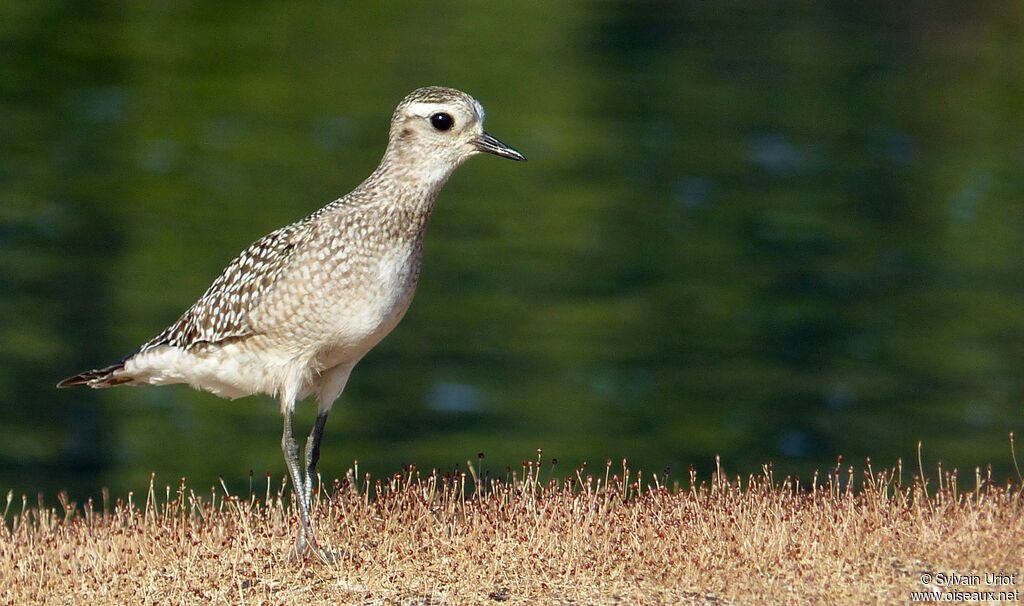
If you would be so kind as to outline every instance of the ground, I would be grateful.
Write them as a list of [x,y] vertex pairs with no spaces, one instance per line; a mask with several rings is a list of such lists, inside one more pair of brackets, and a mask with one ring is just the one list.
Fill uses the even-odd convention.
[[290,491],[268,477],[266,489],[247,495],[230,495],[222,486],[199,495],[185,485],[157,488],[106,505],[62,503],[52,509],[9,498],[6,524],[0,532],[0,602],[14,604],[655,604],[904,603],[929,600],[950,603],[997,603],[1018,601],[1024,586],[1024,520],[1021,490],[1013,483],[995,482],[979,470],[965,492],[954,474],[942,473],[927,481],[898,467],[881,471],[840,465],[808,480],[775,477],[769,465],[744,479],[717,472],[703,481],[695,475],[667,487],[662,478],[633,474],[625,464],[611,463],[596,472],[583,468],[563,480],[539,481],[540,457],[500,479],[461,474],[422,473],[413,468],[380,480],[358,476],[357,466],[344,478],[319,487],[314,519],[321,545],[337,557],[330,563],[288,557],[299,524]]

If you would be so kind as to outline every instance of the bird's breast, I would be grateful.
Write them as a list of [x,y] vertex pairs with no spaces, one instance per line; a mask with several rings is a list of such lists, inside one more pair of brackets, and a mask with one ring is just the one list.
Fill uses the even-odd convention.
[[351,268],[343,275],[337,276],[337,282],[327,285],[327,289],[334,289],[336,294],[328,298],[330,303],[322,309],[323,332],[318,336],[322,339],[319,353],[320,365],[326,368],[358,359],[387,335],[400,321],[411,303],[419,276],[421,261],[421,245],[394,246],[360,263],[357,272]]
[[398,247],[382,256],[378,264],[376,284],[371,284],[368,288],[377,290],[368,298],[366,310],[369,314],[370,326],[374,331],[383,330],[388,333],[401,318],[410,305],[419,277],[421,262],[420,246]]

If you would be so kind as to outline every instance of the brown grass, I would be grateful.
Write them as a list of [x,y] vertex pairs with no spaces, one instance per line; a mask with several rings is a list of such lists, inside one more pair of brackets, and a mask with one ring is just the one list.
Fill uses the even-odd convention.
[[[837,468],[812,480],[775,479],[769,466],[744,480],[717,472],[705,482],[691,472],[689,481],[670,489],[658,477],[644,476],[610,464],[593,478],[584,468],[562,481],[540,482],[540,458],[505,478],[474,483],[474,475],[422,475],[414,469],[375,482],[354,473],[319,495],[314,518],[322,547],[344,553],[335,563],[293,562],[286,556],[298,528],[294,506],[277,485],[240,499],[221,488],[201,496],[182,486],[121,501],[99,513],[90,502],[80,508],[63,498],[55,509],[7,503],[16,513],[0,533],[0,602],[12,604],[286,604],[337,603],[367,604],[700,603],[907,603],[915,590],[1019,590],[1024,582],[1024,520],[1020,488],[996,484],[979,471],[963,492],[954,473],[939,471],[936,484],[900,480],[904,470]],[[967,586],[922,585],[922,574],[979,574],[980,582]],[[985,573],[1016,574],[1008,586],[987,586]]]

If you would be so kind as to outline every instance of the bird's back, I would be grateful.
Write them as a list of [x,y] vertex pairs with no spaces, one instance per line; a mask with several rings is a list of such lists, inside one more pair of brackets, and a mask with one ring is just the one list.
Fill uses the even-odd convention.
[[206,291],[178,320],[140,348],[137,353],[163,346],[190,348],[202,344],[216,344],[229,340],[247,338],[255,333],[248,317],[273,287],[293,256],[296,248],[308,237],[312,227],[312,220],[307,218],[270,233],[256,241],[231,261]]

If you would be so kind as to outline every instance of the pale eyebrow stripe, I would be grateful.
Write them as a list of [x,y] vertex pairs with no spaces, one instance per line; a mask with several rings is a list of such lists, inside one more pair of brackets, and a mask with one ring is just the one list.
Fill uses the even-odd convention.
[[444,108],[443,104],[423,102],[419,102],[408,105],[408,112],[421,117],[426,117],[439,110],[445,109]]

